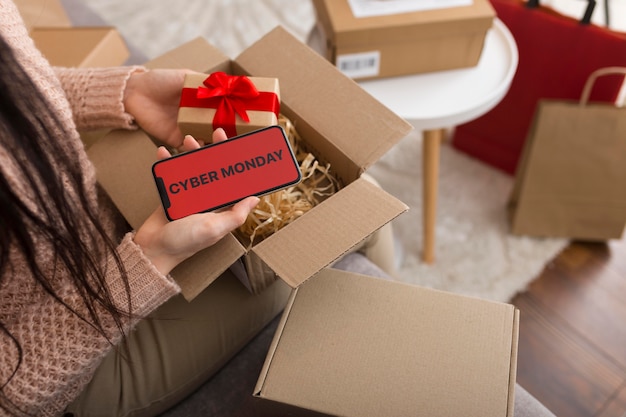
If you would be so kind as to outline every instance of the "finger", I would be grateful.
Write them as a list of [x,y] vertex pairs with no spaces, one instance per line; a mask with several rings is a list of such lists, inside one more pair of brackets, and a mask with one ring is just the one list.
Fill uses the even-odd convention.
[[250,213],[260,201],[258,197],[249,197],[234,205],[230,208],[224,211],[211,213],[213,216],[209,223],[204,224],[211,229],[210,232],[214,237],[219,236],[219,239],[242,225]]
[[186,135],[184,138],[182,148],[184,152],[193,150],[198,149],[201,147],[197,140],[190,135]]
[[157,150],[157,158],[160,160],[169,158],[171,155],[169,151],[163,146],[159,146]]
[[212,139],[213,143],[224,141],[228,139],[226,134],[223,128],[218,128],[213,132]]

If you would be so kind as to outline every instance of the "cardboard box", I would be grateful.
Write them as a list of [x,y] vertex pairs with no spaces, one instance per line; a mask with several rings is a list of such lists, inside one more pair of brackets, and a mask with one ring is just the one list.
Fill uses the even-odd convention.
[[[212,143],[212,133],[216,127],[223,127],[228,137],[232,137],[277,124],[280,107],[280,95],[278,79],[263,77],[247,77],[257,90],[259,95],[249,99],[234,97],[235,101],[241,104],[249,120],[243,120],[236,110],[232,109],[232,123],[216,124],[216,115],[221,119],[229,119],[219,115],[218,110],[222,97],[212,97],[208,99],[197,99],[198,87],[208,88],[203,84],[207,78],[207,74],[187,74],[185,78],[181,102],[178,115],[178,125],[184,135],[188,134],[207,143]],[[211,88],[218,88],[230,82],[215,74],[211,74],[216,76],[214,81],[216,85]],[[224,112],[223,107],[219,111]]]
[[[295,221],[249,249],[231,233],[217,244],[197,254],[172,271],[172,275],[181,286],[186,299],[192,299],[228,268],[239,261],[244,265],[250,290],[257,294],[278,277],[294,288],[332,263],[375,231],[408,209],[406,205],[359,176],[411,130],[411,126],[373,98],[355,83],[343,75],[333,66],[282,28],[276,28],[232,60],[202,39],[196,39],[146,64],[151,68],[186,68],[207,73],[218,71],[243,75],[278,78],[281,91],[281,112],[294,123],[309,150],[323,164],[328,162],[343,188]],[[99,181],[132,226],[138,228],[160,203],[150,168],[156,157],[153,142],[141,131],[114,131],[89,148],[89,155],[96,167]]]
[[71,22],[62,4],[59,0],[14,0],[15,3],[23,19],[28,31],[32,30],[35,27],[67,27],[71,26]]
[[517,356],[519,311],[512,305],[487,301],[331,269],[326,269],[294,291],[283,313],[254,392],[260,415],[274,417],[287,416],[394,417],[420,416],[435,417],[465,416],[486,417],[513,417]]
[[111,27],[83,27],[61,28],[51,28],[35,27],[30,34],[37,47],[53,66],[70,67],[102,67],[122,65],[129,58],[129,51],[124,41],[118,31]]
[[496,13],[488,0],[474,0],[471,6],[454,7],[390,15],[356,18],[347,0],[313,0],[317,15],[318,27],[322,30],[326,46],[325,56],[347,75],[355,79],[369,79],[446,70],[475,66],[478,62],[482,51],[486,34],[491,27]]

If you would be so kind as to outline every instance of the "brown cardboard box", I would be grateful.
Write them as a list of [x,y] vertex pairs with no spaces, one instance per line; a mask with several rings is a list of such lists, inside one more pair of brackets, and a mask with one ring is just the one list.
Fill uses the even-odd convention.
[[[216,71],[253,76],[278,78],[281,91],[281,112],[293,122],[309,149],[322,164],[329,162],[334,174],[345,187],[295,221],[249,250],[231,234],[215,245],[197,254],[171,272],[183,289],[183,295],[191,300],[229,267],[240,260],[245,266],[249,289],[257,294],[278,276],[294,288],[333,262],[376,230],[407,210],[405,204],[360,177],[361,173],[408,133],[411,126],[382,105],[325,60],[282,28],[276,28],[247,49],[233,61],[202,39],[196,39],[148,63],[149,68],[186,68],[207,73]],[[155,146],[142,131],[116,131],[104,137],[89,149],[89,155],[96,166],[99,181],[132,226],[138,228],[160,203],[150,168],[155,159]]]
[[390,15],[358,18],[354,16],[347,0],[313,0],[317,15],[318,27],[322,30],[326,46],[325,56],[339,67],[347,75],[355,79],[369,79],[453,69],[475,66],[481,54],[486,34],[492,24],[495,12],[488,0],[474,0],[472,5]]
[[59,0],[14,0],[15,3],[24,21],[26,26],[29,31],[34,27],[67,27],[71,26],[71,22],[62,4]]
[[[250,106],[243,100],[245,112],[249,119],[245,121],[234,111],[233,125],[216,126],[224,128],[229,137],[239,135],[277,124],[280,99],[279,83],[277,78],[257,77],[247,77],[260,94],[262,102]],[[196,97],[198,87],[204,87],[203,83],[208,75],[186,74],[184,83],[183,100],[187,91],[191,96],[193,105],[183,105],[182,100],[178,115],[178,125],[182,133],[191,135],[207,144],[212,142],[211,137],[215,126],[214,119],[217,112],[217,101],[214,107],[203,107],[200,100],[192,100]]]
[[421,416],[436,417],[464,416],[471,417],[512,417],[516,374],[519,312],[513,305],[493,302],[330,269],[326,269],[293,291],[276,332],[254,392],[261,415],[275,417],[288,416],[393,417]]
[[37,47],[52,65],[66,67],[98,67],[115,66],[123,64],[129,56],[129,51],[124,41],[117,30],[111,27],[83,27],[61,28],[49,28],[37,27],[31,30],[31,35]]

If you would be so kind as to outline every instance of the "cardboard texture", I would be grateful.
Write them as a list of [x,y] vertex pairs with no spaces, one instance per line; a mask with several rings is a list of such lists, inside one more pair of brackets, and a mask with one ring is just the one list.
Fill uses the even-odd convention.
[[26,26],[29,31],[36,27],[67,27],[71,26],[71,22],[62,4],[59,0],[14,0],[15,3],[23,19]]
[[53,66],[72,67],[102,67],[122,65],[129,58],[129,51],[124,41],[118,31],[111,27],[83,27],[61,28],[48,28],[38,27],[31,30],[31,35],[37,47]]
[[[235,114],[234,127],[227,123],[222,126],[216,125],[214,120],[217,110],[217,104],[213,107],[197,107],[181,104],[178,116],[178,124],[183,134],[189,134],[210,144],[212,133],[216,127],[224,127],[229,137],[251,132],[278,123],[277,115],[273,112],[274,106],[262,111],[246,105],[246,99],[240,99],[250,121],[244,121],[239,115]],[[280,103],[279,79],[262,77],[247,77],[261,94],[274,94],[277,99],[276,104]],[[203,83],[208,75],[187,74],[182,88],[191,89],[193,95],[198,87],[204,87]]]
[[283,416],[397,417],[415,416],[444,417],[454,416],[497,417],[513,416],[518,340],[519,312],[513,305],[493,302],[326,268],[293,292],[274,337],[254,393],[260,415],[276,417]]
[[470,6],[455,7],[382,16],[356,18],[352,13],[348,0],[313,0],[319,26],[326,41],[326,58],[339,67],[347,75],[361,80],[462,68],[476,66],[481,55],[487,31],[491,28],[495,13],[488,0],[474,0]]
[[[405,204],[360,177],[364,171],[410,131],[411,126],[378,102],[324,59],[281,28],[276,28],[254,44],[233,61],[203,40],[196,39],[146,64],[150,68],[185,68],[206,73],[222,71],[232,74],[276,78],[280,81],[281,112],[294,123],[308,150],[323,164],[328,162],[343,188],[294,222],[248,250],[234,235],[229,235],[220,242],[184,262],[172,272],[187,299],[192,299],[232,265],[236,263],[246,274],[244,284],[254,293],[259,293],[278,277],[295,287],[333,262],[372,233],[408,209]],[[96,166],[99,181],[131,225],[137,229],[160,203],[154,182],[150,176],[150,167],[155,158],[155,145],[147,135],[140,131],[117,131],[105,136],[89,149],[89,156]]]

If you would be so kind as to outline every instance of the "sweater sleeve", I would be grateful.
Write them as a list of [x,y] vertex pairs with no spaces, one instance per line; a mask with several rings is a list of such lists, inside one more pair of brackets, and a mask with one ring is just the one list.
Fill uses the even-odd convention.
[[[145,256],[142,250],[133,240],[134,233],[129,232],[124,238],[118,247],[118,252],[128,275],[131,295],[133,299],[132,312],[140,318],[147,315],[171,297],[180,292],[180,288],[173,279],[160,273],[155,267]],[[110,274],[108,281],[113,298],[117,305],[123,309],[128,310],[127,293],[124,283],[118,274]],[[111,260],[107,270],[116,271],[115,266]]]
[[78,130],[91,130],[105,128],[112,128],[135,129],[136,125],[132,116],[125,111],[122,100],[127,80],[133,72],[146,70],[140,66],[129,66],[127,67],[92,68],[71,68],[55,67],[54,71],[70,104],[75,122]]

